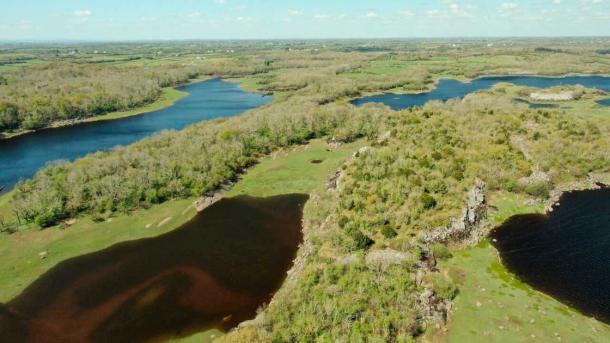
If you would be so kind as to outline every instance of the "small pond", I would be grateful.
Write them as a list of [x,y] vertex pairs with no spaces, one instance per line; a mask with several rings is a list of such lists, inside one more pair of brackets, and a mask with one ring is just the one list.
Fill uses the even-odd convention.
[[212,329],[227,331],[242,321],[252,319],[260,306],[268,302],[284,280],[302,240],[302,209],[309,196],[298,194],[266,198],[240,197],[223,199],[205,210],[180,228],[158,237],[121,243],[104,250],[68,260],[55,266],[8,303],[0,306],[0,342],[144,342],[186,336],[192,333]]
[[610,323],[610,188],[603,188],[598,190],[576,191],[564,194],[551,213],[546,215],[536,214],[514,216],[491,233],[493,244],[499,251],[504,264],[521,279],[534,287],[575,308],[606,323]]

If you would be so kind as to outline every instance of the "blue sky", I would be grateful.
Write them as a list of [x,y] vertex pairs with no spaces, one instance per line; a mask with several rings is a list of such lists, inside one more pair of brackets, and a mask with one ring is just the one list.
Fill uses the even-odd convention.
[[0,12],[0,40],[120,40],[165,39],[340,38],[398,37],[452,37],[533,36],[581,36],[610,34],[610,0],[509,0],[503,1],[461,0],[314,0],[302,1],[280,0],[107,0],[97,1],[71,0],[3,0]]

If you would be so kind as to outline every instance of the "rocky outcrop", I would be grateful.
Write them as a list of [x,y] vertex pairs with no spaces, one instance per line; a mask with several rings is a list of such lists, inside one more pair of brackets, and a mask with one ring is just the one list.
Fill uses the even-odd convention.
[[425,288],[423,292],[419,294],[417,300],[420,311],[425,319],[424,323],[436,323],[439,325],[446,323],[448,315],[454,305],[451,300],[444,300],[438,297],[432,289]]
[[411,255],[410,254],[390,249],[383,250],[375,250],[368,253],[365,258],[365,261],[368,266],[376,267],[382,270],[392,265],[400,264],[411,259]]
[[550,176],[546,173],[540,170],[535,170],[530,176],[522,178],[518,180],[518,184],[522,187],[526,187],[530,185],[537,184],[550,184],[551,180]]
[[[327,191],[337,191],[340,187],[341,180],[344,175],[343,169],[339,169],[331,176],[327,183]],[[373,150],[373,148],[369,146],[366,146],[361,148],[357,151],[353,153],[350,159],[345,162],[346,165],[353,161],[355,159],[360,157],[364,154],[368,152]]]
[[342,170],[337,170],[329,179],[327,183],[327,190],[330,191],[336,191],[339,189],[341,178],[342,180],[343,174]]
[[352,158],[358,158],[362,156],[364,154],[370,151],[372,151],[372,148],[368,146],[366,146],[361,148],[352,155]]
[[197,212],[201,212],[208,207],[219,201],[223,198],[222,194],[218,193],[213,194],[215,195],[203,197],[195,202],[194,204],[197,211]]
[[485,218],[487,210],[486,195],[485,191],[486,189],[485,184],[482,180],[477,180],[476,184],[470,191],[468,196],[467,205],[461,217],[452,219],[450,223],[446,227],[437,229],[425,235],[422,240],[425,244],[456,242],[462,242],[472,237],[482,220]]
[[574,99],[575,95],[574,91],[562,91],[557,93],[539,92],[535,92],[530,94],[530,98],[534,100],[543,101],[569,101]]

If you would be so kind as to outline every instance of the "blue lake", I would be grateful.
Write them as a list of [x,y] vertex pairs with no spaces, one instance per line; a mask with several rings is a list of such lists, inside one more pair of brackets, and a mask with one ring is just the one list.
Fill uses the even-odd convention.
[[595,88],[610,92],[610,77],[598,76],[572,76],[553,78],[555,77],[519,76],[499,76],[495,77],[484,77],[476,79],[471,82],[463,82],[451,79],[444,79],[440,80],[436,88],[429,92],[417,94],[401,94],[387,93],[379,95],[363,97],[351,102],[358,107],[368,103],[382,103],[396,110],[417,106],[421,106],[432,100],[438,100],[445,101],[454,98],[461,98],[473,92],[490,89],[496,84],[502,82],[506,82],[521,86],[541,88],[547,88],[565,85],[582,85],[588,88]]
[[610,98],[606,99],[604,99],[597,102],[599,104],[603,106],[610,106]]
[[72,160],[100,150],[108,150],[119,145],[127,145],[165,129],[181,129],[191,124],[205,120],[236,115],[271,102],[271,98],[257,94],[245,92],[236,84],[217,79],[215,79],[182,87],[189,95],[178,101],[172,106],[161,110],[127,118],[110,121],[86,123],[68,127],[43,130],[9,139],[0,140],[0,187],[4,186],[6,191],[14,186],[19,180],[31,177],[42,167],[51,161],[60,160]]

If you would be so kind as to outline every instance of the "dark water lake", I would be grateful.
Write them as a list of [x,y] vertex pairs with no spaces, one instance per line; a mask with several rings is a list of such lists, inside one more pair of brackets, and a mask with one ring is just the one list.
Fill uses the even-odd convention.
[[181,129],[190,124],[215,118],[237,115],[247,110],[261,106],[270,102],[271,98],[257,94],[245,92],[236,84],[216,79],[182,87],[189,95],[176,102],[173,106],[154,112],[111,121],[86,123],[68,127],[44,130],[0,141],[0,186],[6,186],[5,192],[21,179],[30,178],[39,169],[49,162],[57,160],[73,160],[93,152],[110,149],[118,145],[127,145],[165,129]]
[[521,86],[541,88],[547,88],[565,85],[582,85],[588,88],[597,88],[606,91],[610,91],[610,77],[598,76],[572,76],[553,78],[555,77],[521,76],[496,76],[478,78],[470,82],[463,82],[451,79],[444,79],[440,80],[436,88],[430,92],[418,94],[398,94],[388,93],[379,95],[369,96],[357,99],[351,102],[357,106],[361,106],[367,103],[377,102],[387,105],[396,110],[417,106],[421,106],[432,100],[438,100],[445,101],[454,98],[461,98],[473,92],[490,89],[496,84],[502,82],[506,82]]
[[598,190],[569,192],[563,195],[558,206],[548,215],[531,214],[514,216],[492,232],[493,244],[499,251],[504,264],[521,279],[541,291],[546,293],[578,310],[599,320],[610,323],[610,187]]
[[268,301],[281,285],[292,263],[302,238],[302,209],[309,196],[298,194],[266,198],[240,197],[223,199],[205,210],[180,228],[158,237],[121,243],[104,250],[68,260],[57,265],[28,287],[23,293],[0,308],[0,342],[148,342],[183,336],[213,328],[226,331],[255,316],[257,308]]

